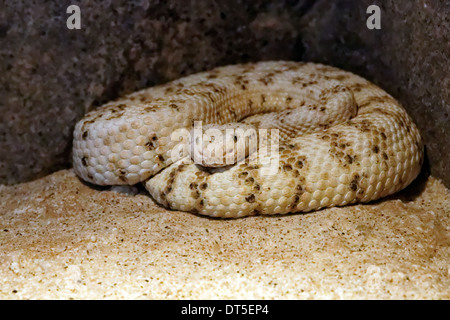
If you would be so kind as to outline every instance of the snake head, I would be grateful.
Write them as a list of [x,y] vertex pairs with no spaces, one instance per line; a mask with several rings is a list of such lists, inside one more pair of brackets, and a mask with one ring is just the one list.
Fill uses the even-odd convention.
[[212,124],[201,126],[195,126],[191,133],[191,157],[195,163],[207,167],[223,167],[232,165],[243,160],[257,150],[258,137],[257,132],[255,127],[251,125],[238,123],[231,123],[222,125]]

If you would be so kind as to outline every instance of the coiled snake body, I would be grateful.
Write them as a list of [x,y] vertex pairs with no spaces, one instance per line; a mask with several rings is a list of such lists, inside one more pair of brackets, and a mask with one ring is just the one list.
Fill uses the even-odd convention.
[[[315,210],[320,208],[367,202],[392,194],[406,187],[418,175],[423,159],[423,145],[418,129],[399,103],[383,90],[357,75],[332,67],[318,64],[281,61],[271,61],[221,67],[133,93],[90,112],[76,125],[74,133],[73,160],[75,171],[82,179],[98,185],[136,184],[143,181],[147,189],[157,202],[171,209],[186,211],[217,217],[239,217],[257,214],[280,214]],[[173,152],[180,143],[172,134],[178,129],[185,128],[190,131],[196,121],[201,121],[204,125],[240,122],[260,128],[279,129],[280,143],[277,152],[270,152],[266,159],[276,164],[275,174],[264,173],[265,165],[242,160],[235,164],[218,170],[210,170],[188,158],[176,159]]]

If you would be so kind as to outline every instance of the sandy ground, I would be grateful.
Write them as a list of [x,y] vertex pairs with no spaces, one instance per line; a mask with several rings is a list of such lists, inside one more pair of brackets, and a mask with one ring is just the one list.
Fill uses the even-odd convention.
[[103,299],[107,298],[152,299],[228,299],[450,299],[450,191],[434,178],[422,178],[399,194],[371,204],[327,209],[311,213],[269,217],[258,216],[233,220],[212,219],[187,213],[166,210],[158,206],[143,190],[135,189],[125,194],[118,189],[101,189],[81,183],[71,170],[63,170],[38,180],[13,186],[0,186],[0,299]]

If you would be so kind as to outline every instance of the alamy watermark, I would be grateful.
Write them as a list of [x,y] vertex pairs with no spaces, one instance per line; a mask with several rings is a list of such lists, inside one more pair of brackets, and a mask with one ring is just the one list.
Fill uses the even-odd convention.
[[67,17],[66,24],[67,28],[71,30],[74,29],[81,29],[81,11],[79,6],[75,5],[69,5],[71,6],[67,7],[66,13],[71,14],[68,18]]
[[379,6],[375,5],[371,5],[367,8],[366,13],[371,15],[367,18],[366,24],[367,28],[371,30],[376,29],[381,29],[381,10]]
[[[77,5],[71,5],[67,7],[66,13],[71,15],[66,19],[66,25],[69,30],[77,29],[77,30],[81,29],[81,8]],[[366,19],[366,24],[367,28],[371,30],[376,29],[381,29],[381,10],[379,6],[374,4],[367,7],[366,13],[371,15]]]
[[253,166],[259,166],[261,175],[272,175],[278,173],[280,156],[279,151],[279,129],[260,129],[250,128],[229,128],[222,130],[212,127],[204,128],[201,121],[195,121],[193,129],[189,130],[185,128],[181,128],[174,131],[171,135],[171,141],[177,142],[171,152],[171,160],[174,162],[183,159],[188,162],[189,157],[195,164],[208,167],[225,167],[244,162],[248,165]]

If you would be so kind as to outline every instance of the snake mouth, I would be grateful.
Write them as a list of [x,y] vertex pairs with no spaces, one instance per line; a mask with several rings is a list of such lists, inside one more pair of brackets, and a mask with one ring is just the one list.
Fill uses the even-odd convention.
[[227,165],[219,167],[204,166],[200,164],[195,164],[195,165],[199,170],[207,173],[212,175],[216,173],[222,173],[229,170],[237,165],[239,163],[233,163],[235,164]]

